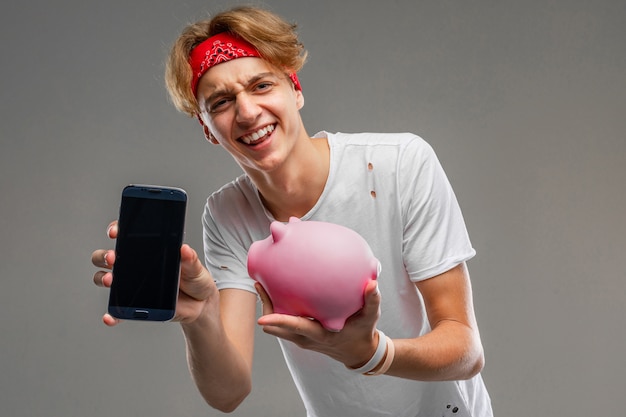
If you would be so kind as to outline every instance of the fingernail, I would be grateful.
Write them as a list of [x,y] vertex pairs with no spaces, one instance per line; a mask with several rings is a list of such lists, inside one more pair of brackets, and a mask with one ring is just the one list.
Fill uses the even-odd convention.
[[105,252],[104,257],[103,255],[104,263],[105,267],[108,266],[107,256],[108,252]]

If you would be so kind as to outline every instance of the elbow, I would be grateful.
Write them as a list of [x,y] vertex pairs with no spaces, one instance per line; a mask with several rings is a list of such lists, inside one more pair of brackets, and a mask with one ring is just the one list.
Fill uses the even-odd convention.
[[231,413],[235,411],[241,403],[244,400],[242,399],[237,401],[233,401],[226,403],[226,402],[218,404],[209,404],[213,408],[223,413]]
[[467,356],[465,362],[465,370],[464,374],[461,379],[470,379],[479,374],[483,370],[485,363],[485,359],[484,352],[481,345],[479,343],[470,355]]
[[464,379],[470,379],[476,376],[483,370],[485,363],[485,356],[483,347],[479,333],[475,331],[469,341],[468,345],[469,349],[466,351],[465,362],[465,374]]
[[470,365],[468,369],[468,374],[466,379],[470,379],[479,374],[483,369],[485,364],[485,360],[484,355],[481,350],[481,352]]
[[211,396],[211,399],[205,396],[205,400],[209,406],[223,413],[230,413],[234,412],[251,392],[251,384],[249,383],[239,389],[236,393],[231,392],[220,395],[218,399],[215,396]]

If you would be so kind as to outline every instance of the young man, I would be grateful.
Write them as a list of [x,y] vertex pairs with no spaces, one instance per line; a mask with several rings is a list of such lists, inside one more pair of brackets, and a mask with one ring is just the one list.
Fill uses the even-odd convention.
[[[421,138],[410,134],[335,134],[321,132],[311,137],[304,128],[299,112],[305,101],[296,74],[307,56],[295,33],[295,26],[262,9],[239,7],[187,27],[175,43],[168,62],[166,81],[173,101],[179,110],[198,118],[208,140],[225,148],[246,173],[209,197],[203,218],[206,269],[189,246],[182,246],[181,290],[176,319],[181,322],[186,340],[190,371],[200,392],[211,406],[226,412],[234,410],[250,392],[255,324],[277,337],[309,416],[492,416],[489,398],[479,373],[483,365],[483,351],[473,309],[470,280],[465,262],[474,255],[458,204],[433,151]],[[252,242],[267,237],[271,221],[287,221],[291,216],[340,224],[359,232],[368,242],[383,268],[379,278],[364,289],[364,308],[349,319],[341,332],[328,332],[318,322],[305,318],[273,313],[271,301],[246,273],[247,251]],[[109,269],[116,259],[113,251],[96,250],[92,258],[96,266]],[[112,273],[102,270],[93,277],[97,285],[110,287]],[[263,301],[263,316],[256,319],[257,293]],[[112,239],[118,234],[115,222],[108,229]],[[105,314],[105,324],[114,325],[116,320]]]

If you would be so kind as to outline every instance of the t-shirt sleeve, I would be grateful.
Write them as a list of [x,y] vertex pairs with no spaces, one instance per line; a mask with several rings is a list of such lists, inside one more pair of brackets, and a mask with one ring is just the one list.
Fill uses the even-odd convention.
[[432,147],[417,137],[408,144],[399,161],[401,203],[404,228],[403,233],[403,256],[406,268],[411,280],[417,282],[440,274],[473,257],[476,253],[472,246],[458,202],[446,175]]
[[215,207],[210,198],[205,207],[202,220],[203,228],[203,241],[205,260],[205,265],[213,277],[219,290],[226,289],[240,289],[256,293],[254,286],[254,281],[249,276],[247,270],[247,249],[250,243],[234,238],[227,228],[217,222],[212,214]]

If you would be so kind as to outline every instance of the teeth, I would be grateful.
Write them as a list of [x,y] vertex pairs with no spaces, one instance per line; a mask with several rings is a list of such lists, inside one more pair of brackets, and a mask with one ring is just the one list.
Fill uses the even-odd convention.
[[274,126],[273,125],[269,125],[249,135],[243,136],[242,138],[243,142],[249,145],[250,144],[256,141],[270,133],[274,130]]

